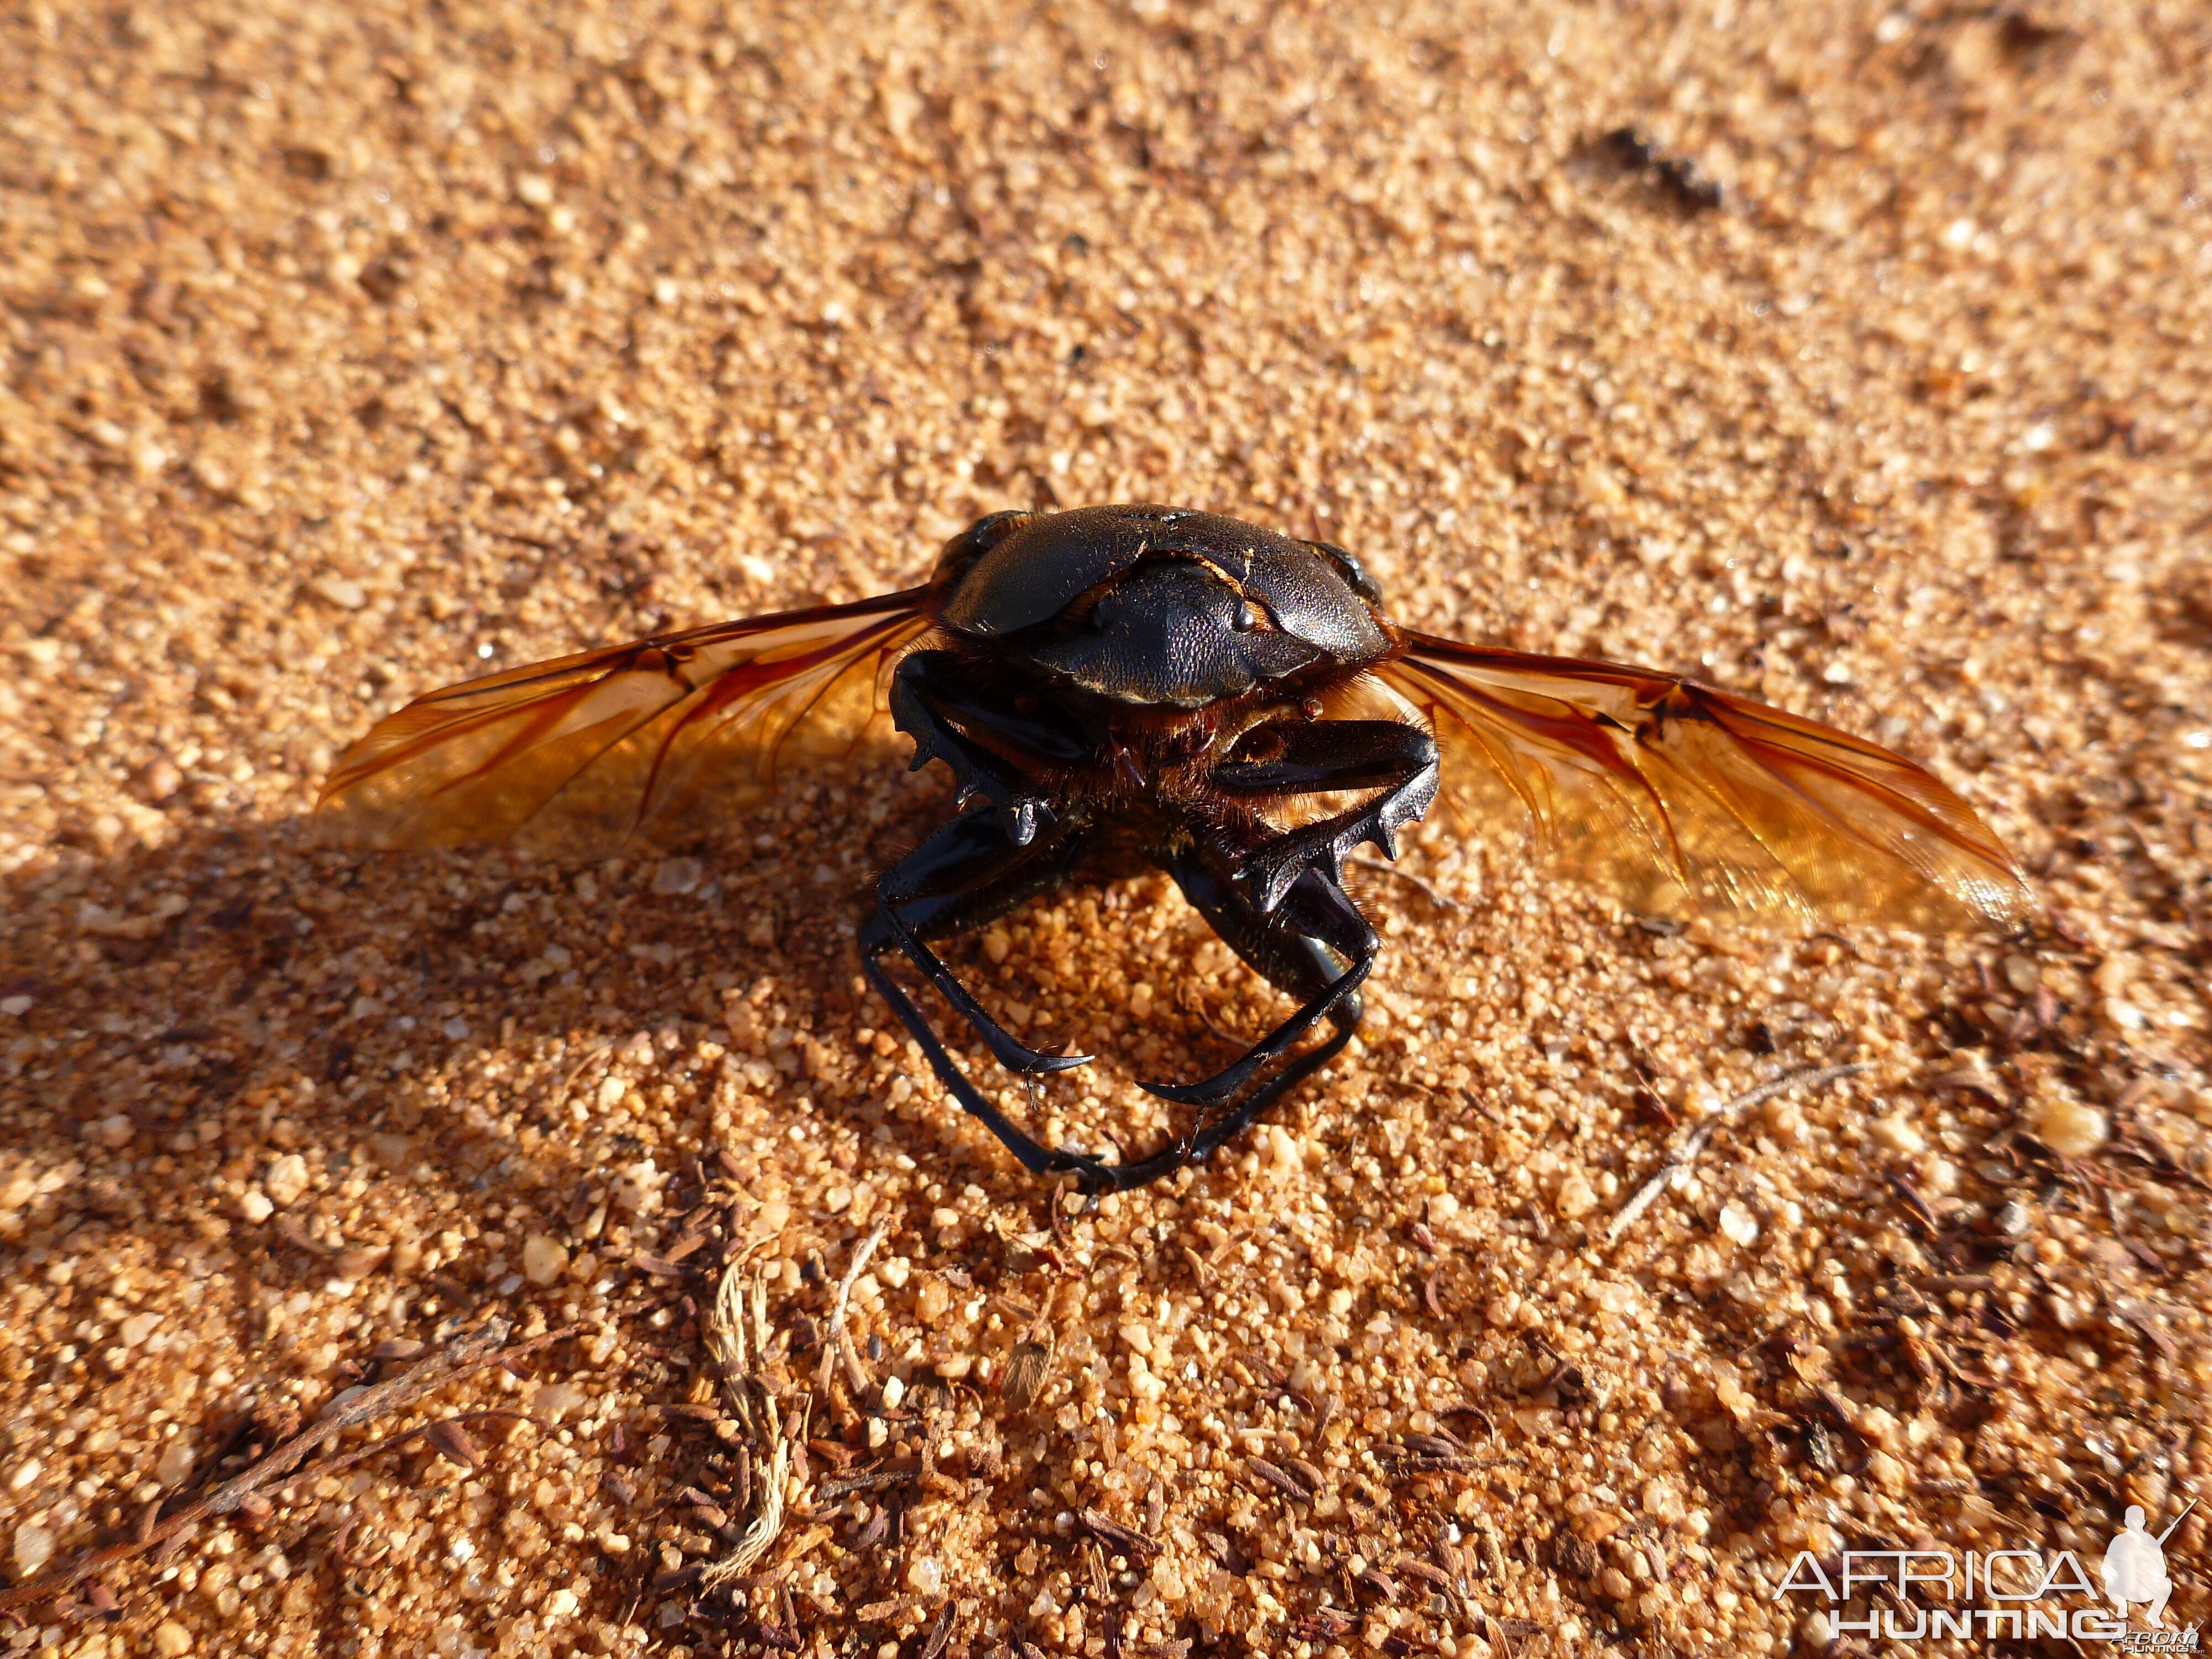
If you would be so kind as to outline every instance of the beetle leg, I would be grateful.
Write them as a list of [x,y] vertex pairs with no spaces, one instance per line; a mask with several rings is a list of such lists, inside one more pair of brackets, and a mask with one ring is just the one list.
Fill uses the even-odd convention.
[[1123,1191],[1139,1188],[1188,1164],[1202,1164],[1215,1150],[1238,1134],[1278,1099],[1334,1059],[1354,1035],[1356,1022],[1347,1020],[1328,1040],[1297,1059],[1229,1112],[1143,1160],[1129,1164],[1107,1164],[1097,1159],[1063,1153],[1053,1155],[1041,1173],[1073,1170],[1085,1192]]
[[1063,1152],[1049,1155],[1040,1173],[1073,1172],[1085,1192],[1130,1190],[1203,1160],[1247,1127],[1273,1103],[1334,1059],[1354,1035],[1362,1011],[1358,988],[1371,965],[1378,941],[1354,903],[1320,871],[1310,872],[1275,913],[1262,915],[1211,861],[1187,854],[1167,866],[1188,897],[1241,957],[1279,987],[1310,999],[1305,1006],[1220,1077],[1186,1091],[1143,1084],[1151,1093],[1182,1102],[1204,1096],[1206,1104],[1232,1096],[1266,1060],[1278,1057],[1322,1018],[1336,1028],[1326,1041],[1295,1060],[1227,1112],[1134,1164],[1108,1164],[1099,1158]]
[[943,651],[921,651],[904,657],[893,674],[888,702],[896,728],[914,738],[916,749],[908,769],[916,771],[933,758],[944,759],[954,774],[959,804],[980,794],[992,805],[1012,843],[1025,847],[1054,817],[1050,807],[1010,761],[959,727],[981,728],[1044,761],[1079,761],[1088,755],[1077,737],[1045,720],[990,709],[971,699],[962,688],[958,659]]
[[1026,1075],[1076,1066],[1089,1059],[1038,1055],[1015,1042],[985,1013],[923,941],[981,925],[1070,872],[1087,836],[1063,831],[1023,848],[1008,844],[992,814],[971,811],[945,826],[878,883],[879,905],[860,931],[863,972],[921,1049],[937,1077],[963,1109],[984,1123],[1031,1174],[1073,1173],[1085,1192],[1128,1190],[1207,1158],[1285,1093],[1334,1059],[1351,1039],[1361,1014],[1358,988],[1371,967],[1378,940],[1352,902],[1322,871],[1310,871],[1273,914],[1261,914],[1215,860],[1186,855],[1169,866],[1183,891],[1239,955],[1276,984],[1310,1000],[1294,1015],[1218,1077],[1186,1087],[1144,1084],[1151,1093],[1183,1103],[1216,1105],[1246,1087],[1256,1073],[1326,1020],[1336,1028],[1328,1040],[1296,1059],[1224,1115],[1135,1164],[1109,1164],[1093,1156],[1047,1148],[1011,1121],[964,1076],[910,996],[886,972],[880,958],[895,949],[913,960],[1010,1069]]
[[[1262,1066],[1280,1057],[1325,1019],[1335,1024],[1339,1036],[1348,1036],[1362,1014],[1357,990],[1370,969],[1380,942],[1357,907],[1328,872],[1314,868],[1298,878],[1284,902],[1273,913],[1261,915],[1244,893],[1198,859],[1184,859],[1170,866],[1187,897],[1240,956],[1280,988],[1308,999],[1301,1008],[1231,1065],[1212,1078],[1190,1085],[1140,1084],[1149,1093],[1179,1103],[1213,1106],[1234,1097]],[[1268,1098],[1281,1091],[1271,1084]]]
[[[975,1000],[936,954],[914,933],[896,908],[884,904],[871,918],[864,932],[867,939],[881,939],[884,945],[896,944],[985,1042],[1001,1065],[1022,1076],[1048,1074],[1080,1066],[1095,1057],[1089,1055],[1047,1055],[1028,1048],[1012,1037]],[[950,932],[965,931],[969,926],[979,926],[1000,912],[997,907]]]
[[1388,857],[1395,858],[1395,831],[1424,816],[1435,797],[1440,775],[1435,738],[1419,727],[1394,721],[1317,721],[1264,729],[1280,741],[1280,753],[1264,760],[1225,762],[1211,771],[1210,782],[1230,795],[1268,796],[1385,786],[1382,793],[1363,805],[1277,836],[1250,853],[1237,873],[1253,905],[1262,913],[1273,911],[1306,872],[1318,869],[1334,884],[1340,881],[1344,857],[1361,842],[1371,842]]
[[862,926],[859,940],[864,975],[925,1054],[933,1071],[963,1109],[984,1124],[1032,1175],[1082,1167],[1079,1155],[1050,1152],[993,1106],[961,1070],[913,1000],[884,968],[881,957],[895,948],[915,963],[1008,1066],[1026,1078],[1085,1064],[1091,1056],[1044,1056],[1016,1043],[975,1001],[923,941],[981,925],[1024,899],[1066,878],[1087,837],[1055,824],[1043,841],[1024,847],[1009,843],[994,814],[981,811],[964,814],[940,830],[878,882],[878,907]]
[[859,942],[866,970],[880,992],[891,982],[880,968],[880,957],[894,946],[908,957],[1009,1070],[1025,1076],[1053,1073],[1087,1064],[1091,1055],[1044,1055],[1017,1042],[986,1012],[924,941],[979,927],[1025,899],[1065,880],[1080,850],[1083,836],[1060,830],[1025,847],[1009,844],[993,814],[971,811],[946,824],[880,879],[878,907],[863,925]]

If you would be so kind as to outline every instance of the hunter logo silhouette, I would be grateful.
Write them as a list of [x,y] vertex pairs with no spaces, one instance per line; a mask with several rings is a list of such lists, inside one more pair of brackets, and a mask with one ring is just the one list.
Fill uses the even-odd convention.
[[2194,1498],[2164,1531],[2154,1537],[2147,1531],[2145,1510],[2138,1504],[2126,1510],[2124,1530],[2112,1540],[2103,1558],[2102,1572],[2106,1595],[2121,1619],[2127,1619],[2130,1603],[2148,1603],[2147,1622],[2153,1626],[2162,1626],[2162,1615],[2172,1589],[2164,1562],[2162,1545],[2197,1504]]

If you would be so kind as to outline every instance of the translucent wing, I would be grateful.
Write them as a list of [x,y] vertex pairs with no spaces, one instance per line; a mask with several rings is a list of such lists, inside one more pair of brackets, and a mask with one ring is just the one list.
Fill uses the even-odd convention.
[[2026,921],[2032,901],[2005,848],[1962,800],[1919,767],[1874,744],[1683,678],[1624,665],[1471,646],[1413,634],[1407,653],[1376,672],[1429,720],[1443,755],[1442,803],[1478,823],[1525,821],[1559,866],[1646,915],[1720,909],[1793,919],[1883,921],[1940,931],[1979,918],[2010,929]]
[[599,856],[636,837],[673,832],[696,810],[740,811],[767,795],[780,770],[848,754],[885,720],[882,683],[898,656],[932,624],[917,610],[920,588],[852,604],[715,624],[518,668],[434,691],[384,719],[338,761],[318,805],[346,841],[384,848],[511,840],[534,852],[572,857]]

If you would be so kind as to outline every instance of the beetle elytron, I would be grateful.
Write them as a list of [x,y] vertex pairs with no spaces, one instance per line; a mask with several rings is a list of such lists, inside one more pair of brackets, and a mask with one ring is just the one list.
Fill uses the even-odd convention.
[[[1477,825],[1521,817],[1565,867],[1647,915],[1703,908],[1940,926],[1978,917],[2010,927],[2026,917],[2028,896],[2003,847],[1959,798],[1917,766],[1879,746],[1680,677],[1633,667],[1455,643],[1397,628],[1353,556],[1218,515],[1146,504],[988,515],[949,542],[924,586],[857,603],[717,624],[509,671],[431,693],[383,720],[339,761],[320,802],[356,841],[386,847],[513,838],[546,852],[581,856],[758,801],[782,769],[848,749],[881,713],[954,775],[961,811],[883,877],[860,940],[866,974],[955,1097],[1035,1173],[1073,1172],[1087,1190],[1130,1188],[1206,1158],[1350,1041],[1378,939],[1340,882],[1346,854],[1364,842],[1394,857],[1395,833],[1442,801]],[[1042,1146],[966,1078],[883,958],[906,957],[1011,1071],[1031,1078],[1086,1063],[1024,1047],[981,1008],[930,947],[1066,880],[1111,878],[1151,866],[1164,870],[1231,949],[1302,1006],[1232,1065],[1200,1083],[1142,1085],[1198,1117],[1163,1150],[1128,1163]]]

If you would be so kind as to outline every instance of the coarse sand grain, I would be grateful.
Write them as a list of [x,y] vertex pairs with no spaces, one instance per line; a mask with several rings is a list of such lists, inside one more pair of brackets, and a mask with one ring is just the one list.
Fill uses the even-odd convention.
[[[489,1318],[576,1334],[337,1442],[467,1416],[349,1465],[319,1456],[261,1500],[15,1614],[9,1650],[78,1656],[715,1652],[896,1656],[1874,1651],[1784,1576],[1850,1548],[2073,1550],[2092,1574],[2130,1504],[2158,1529],[2212,1483],[2207,960],[2212,960],[2211,35],[2197,5],[1121,5],[22,3],[0,28],[0,1570],[20,1585],[154,1524],[267,1446]],[[301,819],[335,752],[380,714],[439,683],[659,629],[902,586],[979,513],[1133,497],[1225,510],[1357,550],[1407,623],[1462,637],[1677,667],[1892,744],[1959,787],[2021,854],[2043,910],[2021,939],[1646,927],[1432,826],[1364,890],[1389,921],[1363,1042],[1207,1169],[1092,1208],[1028,1178],[953,1107],[858,977],[852,931],[865,884],[947,810],[948,784],[884,752],[662,855],[562,868],[493,849],[374,856],[318,846]],[[1200,1074],[1280,1010],[1161,879],[1048,896],[951,954],[986,1004],[1030,1040],[1101,1055],[1029,1097],[974,1052],[975,1074],[1054,1140],[1141,1146],[1172,1127],[1135,1078]],[[2174,1626],[2212,1616],[2203,1509],[2167,1539]],[[1616,1238],[1621,1209],[1726,1103],[1794,1067],[1841,1067],[1732,1112]],[[781,1467],[776,1536],[744,1556]]]

